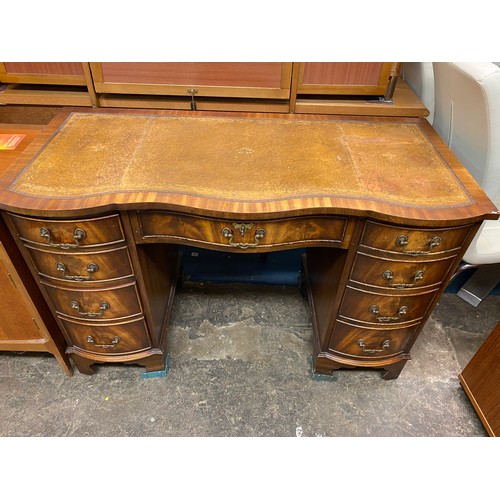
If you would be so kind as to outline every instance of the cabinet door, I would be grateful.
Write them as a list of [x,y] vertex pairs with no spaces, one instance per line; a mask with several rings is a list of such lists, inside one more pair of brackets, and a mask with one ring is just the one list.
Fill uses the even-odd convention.
[[307,62],[305,63],[296,63],[295,68],[297,83],[297,94],[352,95],[385,95],[392,70],[396,68],[396,63],[388,62]]
[[[49,352],[55,357],[67,375],[72,375],[72,369],[69,359],[65,353],[66,344],[54,320],[47,309],[42,317],[33,300],[38,301],[43,300],[38,290],[31,284],[31,292],[26,288],[24,280],[30,280],[29,272],[24,266],[24,262],[20,261],[18,256],[12,261],[4,245],[0,239],[0,351],[26,351]],[[44,303],[38,302],[40,307],[46,309],[47,307]],[[50,327],[52,335],[48,332]],[[0,223],[4,222],[0,218]]]
[[83,67],[81,62],[4,62],[0,64],[0,82],[9,83],[22,83],[45,84],[52,85],[56,84],[61,85],[77,85],[82,86],[86,84]]
[[17,275],[2,243],[0,241],[0,349],[5,348],[4,345],[11,344],[19,344],[30,341],[38,341],[43,342],[43,336],[39,326],[43,324],[40,319],[37,324],[36,312],[27,304],[26,299],[25,291],[21,281]]
[[490,436],[496,437],[500,437],[500,321],[472,358],[459,376],[460,382]]
[[268,62],[264,63],[252,62],[245,63],[227,62],[212,63],[208,62],[178,62],[174,63],[164,62],[102,62],[100,63],[90,63],[96,92],[101,93],[119,93],[165,95],[191,96],[191,91],[195,90],[195,97],[221,97],[246,98],[288,99],[290,95],[292,63]]

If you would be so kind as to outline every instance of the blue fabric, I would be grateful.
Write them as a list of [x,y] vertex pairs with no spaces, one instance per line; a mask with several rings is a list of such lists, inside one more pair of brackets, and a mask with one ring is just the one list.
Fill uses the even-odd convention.
[[183,281],[214,283],[238,283],[271,284],[294,286],[300,285],[300,278],[302,249],[263,253],[255,253],[249,254],[212,251],[203,249],[184,247],[182,259],[183,275]]
[[[294,286],[300,286],[301,256],[305,249],[299,249],[266,253],[254,253],[250,254],[240,253],[221,252],[188,247],[184,247],[182,260],[183,274],[183,281],[211,283],[247,283]],[[445,293],[456,293],[472,274],[474,269],[462,273],[445,288]],[[500,295],[500,284],[492,291],[492,295]]]

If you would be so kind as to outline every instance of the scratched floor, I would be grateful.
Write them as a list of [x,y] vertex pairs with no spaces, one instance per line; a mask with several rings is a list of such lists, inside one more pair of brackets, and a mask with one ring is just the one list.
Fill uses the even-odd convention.
[[452,294],[444,295],[412,350],[413,357],[397,380],[385,382],[377,371],[340,371],[332,378],[316,377],[311,374],[312,333],[308,307],[296,288],[261,286],[227,286],[180,289],[175,302],[171,327],[170,364],[167,378],[143,378],[144,368],[133,365],[98,365],[96,374],[90,377],[77,372],[71,377],[65,376],[54,358],[47,354],[0,353],[0,436],[325,436],[386,436],[408,437],[486,436],[485,430],[460,385],[457,376],[500,318],[500,297],[490,296],[476,309]]

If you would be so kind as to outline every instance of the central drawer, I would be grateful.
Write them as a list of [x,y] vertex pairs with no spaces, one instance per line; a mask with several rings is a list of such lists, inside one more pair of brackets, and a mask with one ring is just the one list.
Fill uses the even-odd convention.
[[272,248],[320,245],[341,247],[346,248],[349,242],[348,218],[325,216],[297,217],[288,219],[279,219],[259,221],[255,220],[232,220],[218,219],[165,212],[148,212],[137,212],[136,229],[136,241],[140,243],[164,241],[170,241],[189,245],[194,244],[210,247],[218,247],[225,250],[240,249],[253,251],[268,250]]

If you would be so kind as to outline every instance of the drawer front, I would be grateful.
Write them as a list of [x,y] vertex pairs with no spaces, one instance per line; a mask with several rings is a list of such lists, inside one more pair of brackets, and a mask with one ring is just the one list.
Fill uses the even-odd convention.
[[108,216],[89,219],[61,220],[33,219],[11,214],[10,216],[22,240],[53,248],[57,248],[66,250],[80,248],[91,247],[124,241],[124,234],[118,214]]
[[421,319],[425,314],[430,304],[436,293],[435,290],[419,294],[405,295],[384,295],[358,290],[347,286],[338,316],[348,319],[365,323],[369,323],[383,327],[388,324],[394,324],[410,322]]
[[81,282],[102,281],[117,279],[134,275],[128,251],[126,247],[110,250],[86,252],[68,251],[58,252],[54,250],[47,250],[26,245],[38,272],[42,275],[65,281]]
[[431,261],[417,260],[395,260],[385,259],[364,254],[358,252],[354,265],[351,276],[352,281],[363,284],[376,287],[395,289],[404,289],[421,288],[440,284],[455,260],[454,255],[440,260]]
[[97,289],[90,289],[81,287],[75,288],[71,288],[55,286],[45,281],[42,281],[53,303],[57,313],[81,319],[99,321],[103,321],[142,314],[142,309],[138,298],[138,294],[135,282],[117,288]]
[[69,339],[71,340],[74,346],[86,351],[108,355],[131,353],[147,349],[151,347],[147,329],[144,319],[140,318],[132,321],[115,324],[110,324],[75,322],[67,318],[60,317],[61,321]]
[[196,217],[165,212],[138,212],[139,241],[169,238],[185,244],[195,243],[207,243],[225,248],[254,249],[258,250],[280,245],[292,245],[325,244],[337,246],[348,246],[347,235],[348,217],[301,217],[292,219],[257,221],[236,221]]
[[361,245],[370,248],[392,252],[396,254],[409,256],[430,255],[448,251],[458,251],[469,232],[472,226],[468,226],[457,228],[447,228],[436,230],[424,230],[391,226],[383,224],[371,222],[367,222],[365,228],[361,241]]
[[390,357],[404,352],[406,346],[417,327],[378,330],[352,326],[341,322],[337,322],[333,331],[329,346],[330,351],[336,353],[346,354],[356,358],[379,358]]

